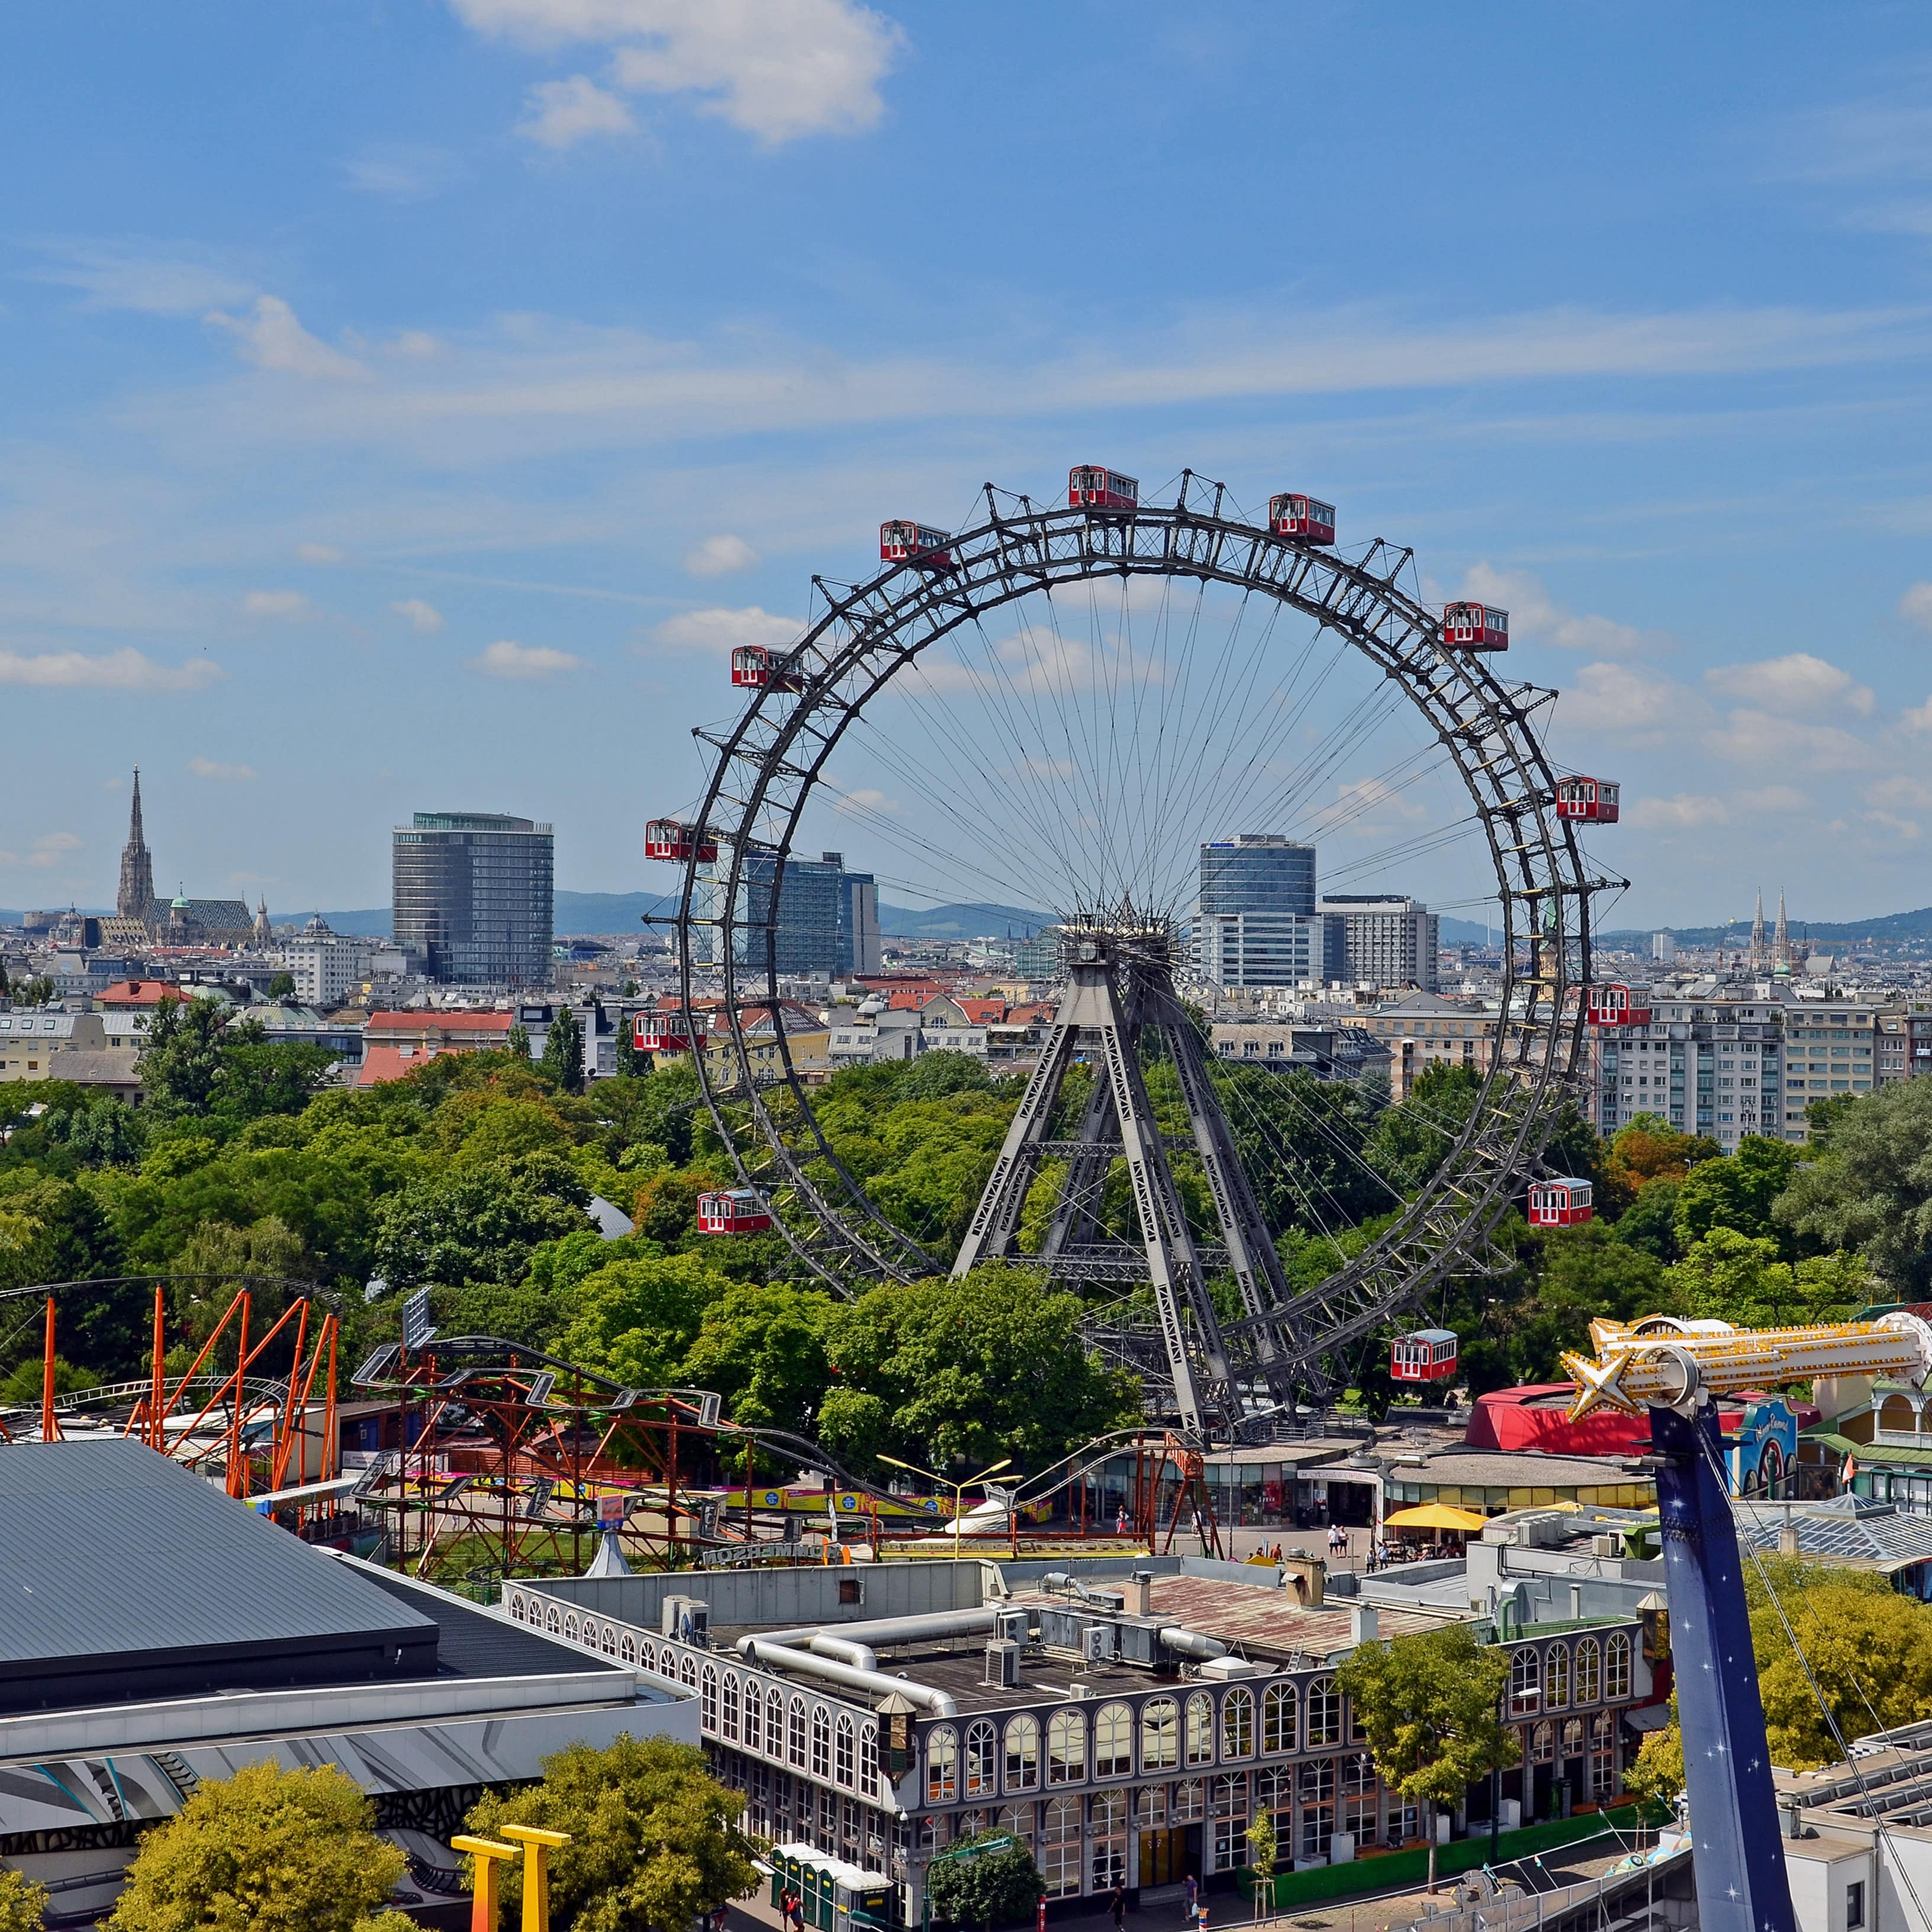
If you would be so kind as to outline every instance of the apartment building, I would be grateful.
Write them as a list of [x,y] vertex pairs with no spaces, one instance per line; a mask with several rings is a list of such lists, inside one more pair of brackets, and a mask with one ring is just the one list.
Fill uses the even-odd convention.
[[1324,920],[1325,977],[1346,983],[1393,988],[1413,986],[1430,993],[1438,991],[1439,920],[1423,902],[1406,896],[1328,894],[1318,899],[1317,909]]
[[1407,1099],[1416,1079],[1432,1066],[1444,1065],[1465,1066],[1480,1075],[1487,1072],[1494,1052],[1498,1017],[1493,1007],[1420,992],[1370,1010],[1355,1022],[1388,1051],[1391,1095],[1398,1102]]

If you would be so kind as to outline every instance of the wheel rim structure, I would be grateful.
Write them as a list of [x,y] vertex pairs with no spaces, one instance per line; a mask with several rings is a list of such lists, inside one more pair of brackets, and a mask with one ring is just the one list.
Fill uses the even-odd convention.
[[[716,754],[695,822],[716,862],[692,848],[676,914],[684,1007],[691,1012],[705,964],[722,973],[726,1072],[716,1076],[699,1039],[693,1057],[704,1100],[740,1180],[784,1200],[774,1222],[804,1267],[837,1292],[946,1274],[951,1265],[887,1219],[847,1168],[817,1120],[782,1025],[752,1041],[747,1010],[778,1006],[777,930],[787,862],[806,807],[844,735],[898,674],[960,626],[1033,594],[1102,580],[1183,579],[1273,599],[1342,639],[1406,696],[1458,776],[1486,840],[1502,911],[1503,982],[1493,1050],[1473,1110],[1430,1184],[1358,1257],[1310,1291],[1287,1294],[1274,1267],[1243,1281],[1244,1314],[1230,1323],[1184,1316],[1180,1335],[1141,1322],[1095,1322],[1089,1340],[1148,1379],[1150,1409],[1177,1415],[1190,1435],[1231,1435],[1242,1420],[1240,1388],[1320,1405],[1332,1395],[1335,1358],[1426,1298],[1454,1273],[1486,1270],[1496,1228],[1539,1161],[1576,1079],[1583,1048],[1593,893],[1626,884],[1593,874],[1571,824],[1554,811],[1557,777],[1533,727],[1554,691],[1500,680],[1481,659],[1443,645],[1440,617],[1398,584],[1412,553],[1376,539],[1356,559],[1242,520],[1220,486],[1185,472],[1173,502],[1123,514],[1034,505],[986,486],[984,520],[950,539],[950,569],[891,564],[861,584],[838,590],[813,580],[823,610],[782,656],[788,675],[757,689],[729,730],[694,734]],[[1184,1397],[1190,1372],[1215,1395],[1192,1408]],[[756,860],[762,885],[746,896],[746,864]]]

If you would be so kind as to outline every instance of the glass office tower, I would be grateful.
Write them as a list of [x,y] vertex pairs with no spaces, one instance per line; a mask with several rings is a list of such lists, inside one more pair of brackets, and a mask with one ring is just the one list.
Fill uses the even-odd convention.
[[1276,835],[1247,833],[1200,847],[1199,897],[1192,928],[1195,964],[1200,977],[1226,988],[1292,986],[1324,976],[1324,928],[1316,908],[1316,849]]
[[392,915],[394,937],[406,950],[424,958],[426,973],[440,982],[512,987],[548,986],[550,980],[554,912],[554,835],[551,826],[520,818],[488,813],[418,812],[410,826],[394,830],[392,848]]

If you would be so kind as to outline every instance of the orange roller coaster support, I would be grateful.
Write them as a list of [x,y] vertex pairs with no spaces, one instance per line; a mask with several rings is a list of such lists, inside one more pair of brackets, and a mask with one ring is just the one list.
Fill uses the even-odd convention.
[[56,1385],[56,1306],[54,1298],[50,1294],[46,1303],[44,1354],[41,1438],[44,1442],[60,1439],[55,1409]]
[[165,1287],[158,1280],[154,1290],[148,1436],[151,1446],[164,1454],[166,1448],[164,1425],[165,1361]]

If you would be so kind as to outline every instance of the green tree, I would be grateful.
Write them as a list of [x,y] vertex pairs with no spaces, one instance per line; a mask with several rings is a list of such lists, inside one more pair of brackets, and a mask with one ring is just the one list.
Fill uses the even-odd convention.
[[122,1896],[108,1923],[110,1932],[372,1932],[376,1927],[406,1932],[409,1920],[382,1907],[406,1865],[404,1852],[374,1831],[374,1805],[335,1766],[290,1771],[267,1760],[245,1766],[228,1779],[203,1783],[178,1815],[144,1834]]
[[171,996],[160,1001],[150,1022],[140,1058],[140,1078],[150,1106],[163,1120],[206,1112],[220,1070],[220,1043],[224,1011],[219,1001],[203,998],[184,1000]]
[[[0,1932],[41,1932],[49,1896],[46,1886],[32,1882],[21,1872],[10,1869],[0,1872]],[[4,991],[4,973],[0,973],[0,991]]]
[[539,1066],[562,1091],[574,1095],[584,1089],[583,1032],[573,1009],[560,1004],[548,1030]]
[[734,1285],[705,1308],[698,1333],[686,1358],[681,1378],[690,1384],[717,1391],[733,1420],[751,1426],[762,1425],[809,1432],[814,1414],[830,1382],[826,1340],[836,1306],[823,1292],[779,1283]]
[[1429,1846],[1428,1890],[1436,1890],[1436,1810],[1460,1804],[1472,1782],[1515,1762],[1520,1751],[1516,1732],[1502,1721],[1500,1708],[1510,1670],[1506,1652],[1479,1646],[1468,1625],[1458,1624],[1433,1632],[1358,1646],[1336,1672],[1337,1686],[1347,1697],[1384,1783],[1410,1802],[1426,1807]]
[[1250,1867],[1256,1876],[1258,1900],[1264,1900],[1267,1908],[1272,1908],[1275,1903],[1272,1884],[1278,1852],[1278,1840],[1272,1814],[1264,1810],[1256,1810],[1245,1833]]
[[[759,1847],[740,1826],[745,1798],[710,1778],[698,1748],[656,1738],[640,1742],[624,1734],[603,1750],[576,1743],[544,1761],[542,1781],[512,1793],[488,1793],[467,1814],[466,1829],[482,1837],[498,1838],[506,1824],[527,1825],[569,1833],[571,1843],[550,1855],[553,1922],[580,1932],[686,1932],[699,1914],[754,1892],[760,1880],[753,1858]],[[503,1892],[506,1918],[514,1923],[521,1904],[520,1866],[506,1868]]]
[[1636,1760],[1627,1769],[1624,1779],[1625,1790],[1648,1809],[1654,1822],[1668,1820],[1685,1785],[1682,1739],[1678,1721],[1676,1696],[1673,1691],[1670,1705],[1672,1721],[1665,1729],[1648,1733],[1643,1739]]
[[[935,1912],[956,1926],[988,1928],[1031,1920],[1045,1888],[1032,1854],[1024,1842],[995,1832],[965,1840],[928,1865],[928,1892]],[[1009,1842],[993,1850],[975,1850],[975,1846],[1004,1835]]]
[[1823,1152],[1799,1168],[1776,1210],[1779,1227],[1815,1247],[1862,1251],[1886,1285],[1888,1298],[1916,1301],[1932,1288],[1932,1080],[1911,1079],[1858,1098],[1832,1118]]
[[557,1352],[633,1387],[662,1387],[677,1381],[686,1354],[698,1338],[706,1310],[730,1290],[731,1282],[698,1254],[680,1254],[613,1262],[584,1276],[574,1288],[575,1316],[557,1343]]
[[639,1053],[635,1045],[634,1030],[627,1016],[618,1029],[615,1050],[616,1072],[620,1078],[640,1078],[650,1071],[650,1056]]
[[506,1051],[526,1060],[530,1058],[530,1041],[527,1030],[520,1022],[513,1025],[506,1036]]
[[1887,1587],[1873,1588],[1839,1570],[1804,1588],[1778,1590],[1804,1654],[1802,1664],[1768,1599],[1754,1606],[1750,1622],[1769,1744],[1775,1762],[1800,1771],[1838,1762],[1843,1755],[1817,1701],[1820,1692],[1844,1738],[1922,1721],[1932,1715],[1932,1610]]
[[40,1008],[52,1004],[58,996],[52,977],[42,976],[26,980],[14,988],[11,996],[14,1006],[22,1008]]
[[1699,1162],[1681,1182],[1676,1208],[1676,1234],[1680,1251],[1686,1250],[1716,1228],[1728,1228],[1747,1237],[1772,1238],[1784,1248],[1790,1237],[1772,1218],[1774,1204],[1789,1185],[1798,1163],[1799,1149],[1792,1143],[1752,1135],[1741,1140],[1736,1155]]
[[1665,1272],[1674,1306],[1695,1317],[1718,1318],[1744,1328],[1805,1324],[1844,1321],[1873,1300],[1876,1292],[1862,1257],[1843,1253],[1789,1262],[1780,1259],[1778,1244],[1772,1239],[1748,1237],[1720,1226],[1692,1246],[1682,1260]]
[[292,974],[284,971],[276,974],[270,979],[266,989],[269,998],[279,1002],[291,1000],[296,996],[296,986]]
[[965,1277],[880,1285],[833,1315],[827,1342],[836,1388],[820,1408],[820,1436],[834,1452],[863,1459],[883,1448],[937,1470],[1012,1456],[1018,1468],[1042,1468],[1073,1446],[1140,1415],[1138,1388],[1132,1378],[1103,1367],[1084,1348],[1078,1330],[1084,1306],[1072,1294],[1042,1293],[1040,1276],[1028,1270],[997,1264],[977,1268]]
[[1643,1183],[1613,1226],[1614,1238],[1624,1244],[1646,1252],[1660,1262],[1668,1262],[1676,1257],[1676,1214],[1681,1184],[1674,1180],[1660,1178]]
[[590,1192],[568,1160],[553,1152],[536,1152],[441,1173],[416,1183],[385,1201],[376,1214],[374,1263],[391,1288],[405,1292],[433,1283],[454,1288],[476,1281],[512,1283],[520,1279],[536,1246],[590,1226],[583,1210]]

